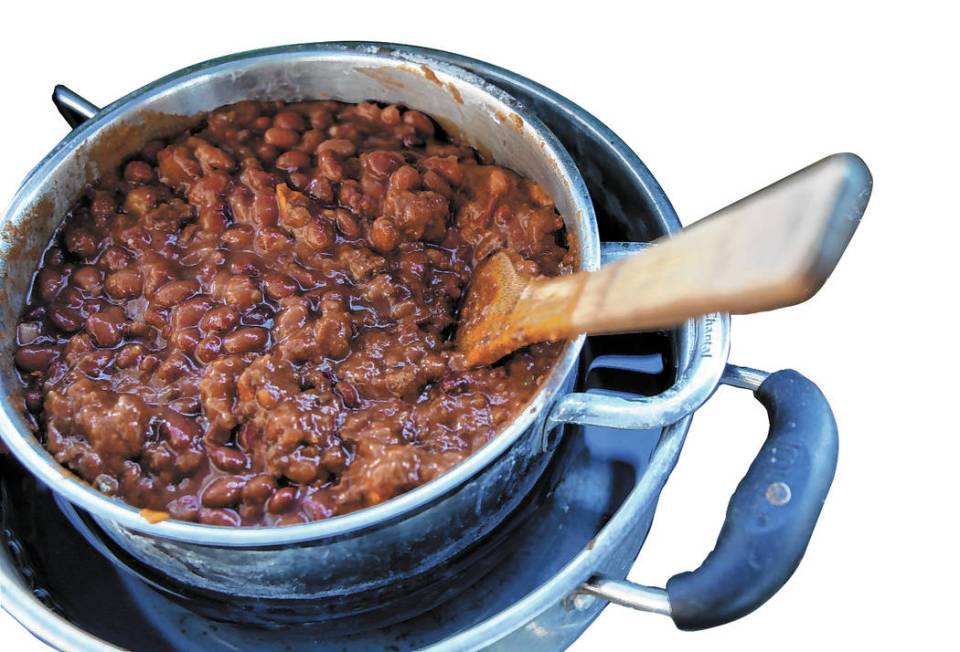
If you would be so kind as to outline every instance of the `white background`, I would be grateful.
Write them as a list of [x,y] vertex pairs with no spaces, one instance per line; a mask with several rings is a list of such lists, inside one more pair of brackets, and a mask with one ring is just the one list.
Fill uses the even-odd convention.
[[[732,361],[771,370],[793,366],[818,383],[833,404],[842,437],[837,477],[805,559],[788,585],[752,616],[700,634],[679,632],[668,619],[610,606],[574,646],[575,650],[666,648],[677,650],[886,648],[959,649],[953,620],[957,605],[957,401],[958,182],[960,52],[954,15],[924,2],[899,3],[896,12],[874,3],[791,3],[788,9],[775,9],[775,3],[682,5],[671,3],[625,9],[626,3],[552,2],[537,10],[516,2],[367,2],[229,3],[123,3],[113,10],[88,4],[7,3],[2,11],[3,100],[0,104],[0,194],[6,202],[23,176],[67,131],[48,98],[55,82],[63,82],[100,105],[171,71],[211,57],[258,47],[296,42],[365,39],[412,43],[455,51],[506,67],[552,87],[594,113],[635,149],[660,181],[686,224],[833,151],[859,153],[873,169],[876,188],[864,221],[832,279],[810,303],[771,314],[734,318]],[[629,577],[660,586],[674,573],[696,567],[713,545],[730,495],[766,434],[764,410],[743,390],[722,389],[699,411],[678,467],[663,494],[651,534]],[[6,650],[46,649],[0,611],[0,647]]]

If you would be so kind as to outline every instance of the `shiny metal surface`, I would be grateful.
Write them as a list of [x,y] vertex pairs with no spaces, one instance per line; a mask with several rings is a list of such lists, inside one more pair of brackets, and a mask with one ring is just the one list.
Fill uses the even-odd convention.
[[71,127],[76,127],[84,122],[93,118],[101,109],[64,85],[58,85],[53,89],[52,100],[60,113]]
[[768,372],[752,368],[728,364],[725,368],[721,380],[725,384],[753,391],[756,391],[763,382],[769,376]]
[[[642,201],[647,220],[627,224],[640,238],[678,229],[680,224],[655,180],[627,146],[596,119],[544,87],[502,69],[456,55],[405,46],[369,44],[322,44],[280,48],[228,57],[175,73],[109,106],[92,121],[73,132],[33,172],[4,218],[2,278],[9,299],[2,315],[4,324],[16,316],[33,260],[11,260],[11,236],[19,237],[18,246],[30,250],[31,241],[42,244],[90,170],[78,162],[100,130],[119,121],[137,120],[137,109],[154,106],[185,113],[240,99],[257,87],[247,71],[251,60],[271,59],[265,70],[278,76],[268,84],[271,91],[295,92],[309,86],[310,78],[276,74],[294,60],[309,66],[322,57],[361,59],[365,65],[373,58],[388,56],[391,66],[405,66],[402,78],[417,78],[409,71],[426,58],[438,76],[450,75],[452,83],[474,83],[473,78],[453,73],[445,61],[465,66],[509,88],[542,113],[559,115],[556,129],[570,129],[563,142],[575,152],[601,143],[623,167],[615,170]],[[406,514],[431,513],[426,522],[441,522],[436,513],[475,515],[482,492],[475,476],[497,470],[492,479],[518,475],[517,458],[539,459],[532,449],[512,451],[518,440],[528,438],[531,423],[542,421],[544,408],[570,383],[568,371],[580,344],[571,345],[561,370],[518,422],[477,455],[439,480],[381,506],[329,521],[277,530],[230,530],[178,523],[144,524],[131,509],[101,496],[47,463],[45,451],[26,433],[11,402],[2,405],[0,428],[20,459],[60,495],[93,513],[104,527],[112,527],[123,542],[163,551],[176,561],[191,558],[193,541],[198,556],[219,555],[227,547],[258,551],[257,546],[312,541],[335,534],[354,544],[367,528],[408,542],[416,524],[403,528]],[[618,511],[590,546],[551,580],[504,612],[441,644],[449,650],[525,641],[539,642],[533,649],[547,649],[572,640],[603,606],[601,600],[583,610],[571,611],[563,600],[599,571],[623,575],[636,554],[621,542],[642,537],[641,524],[651,516],[657,496],[674,464],[689,425],[690,415],[676,417],[676,407],[663,410],[644,404],[630,411],[635,422],[652,421],[658,414],[671,420],[644,476]],[[701,353],[726,357],[729,323],[723,316],[707,327],[690,324],[678,330],[677,351],[679,382],[665,396],[676,405],[713,391],[714,360],[700,366]],[[599,264],[592,210],[575,173],[573,186],[561,190],[579,209],[569,227],[582,230],[579,240],[583,265]],[[579,411],[552,413],[552,421],[611,418],[609,403],[594,409],[589,398],[578,398]],[[3,605],[21,620],[31,620],[39,604],[21,586]],[[596,199],[606,218],[622,221],[629,212],[609,202],[608,193],[599,193]],[[44,610],[43,624],[31,629],[70,635],[58,617]],[[211,92],[209,87],[221,70],[232,70],[223,96]],[[108,649],[88,636],[71,640],[69,649]],[[525,168],[522,160],[497,159],[542,181],[541,177]],[[572,165],[562,148],[556,154],[564,171]],[[16,234],[9,225],[29,223],[30,233]],[[498,101],[510,103],[487,84],[480,85]],[[40,213],[26,214],[44,200],[50,204]],[[414,101],[406,103],[438,115],[443,115]],[[558,197],[555,179],[545,185]],[[456,519],[442,526],[458,528],[463,524]],[[4,342],[6,363],[9,368],[9,342]],[[276,560],[282,548],[266,551]],[[687,389],[683,385],[698,383],[706,387]],[[691,366],[709,371],[690,374]],[[471,501],[470,509],[457,511],[463,504]],[[531,126],[520,106],[512,104]],[[547,131],[546,143],[557,148]],[[10,371],[1,369],[5,383]]]
[[582,589],[583,593],[597,597],[612,603],[633,608],[637,610],[670,616],[671,612],[669,600],[665,589],[656,587],[650,587],[623,580],[618,580],[607,578],[592,578],[585,583]]

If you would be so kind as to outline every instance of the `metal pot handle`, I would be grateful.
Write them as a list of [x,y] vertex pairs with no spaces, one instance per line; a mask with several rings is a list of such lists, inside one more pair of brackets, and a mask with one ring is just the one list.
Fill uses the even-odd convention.
[[[561,424],[580,424],[634,430],[657,428],[672,424],[699,408],[713,393],[723,374],[729,351],[729,315],[725,313],[712,313],[688,321],[686,328],[680,329],[677,336],[691,340],[686,348],[696,347],[697,353],[683,369],[672,387],[655,396],[626,398],[593,393],[575,392],[561,396],[553,405],[544,423],[543,449],[550,450],[558,443]],[[644,242],[603,242],[601,246],[602,264],[607,264],[652,245]]]
[[64,85],[59,84],[53,89],[52,100],[60,113],[69,125],[74,128],[93,117],[100,111],[100,107],[95,105]]
[[595,577],[584,585],[581,592],[636,609],[669,615],[681,630],[697,630],[721,625],[747,615],[775,594],[790,578],[804,554],[834,476],[837,461],[838,441],[837,427],[830,406],[816,385],[794,370],[782,370],[769,375],[761,371],[728,365],[722,383],[752,390],[768,412],[770,423],[769,435],[730,500],[726,517],[715,547],[698,569],[672,576],[665,589],[642,586],[626,580]]

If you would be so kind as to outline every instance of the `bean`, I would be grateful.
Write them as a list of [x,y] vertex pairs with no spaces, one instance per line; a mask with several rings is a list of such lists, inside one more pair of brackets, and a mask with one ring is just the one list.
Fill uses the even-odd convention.
[[67,250],[72,253],[83,258],[91,258],[98,252],[97,239],[90,230],[82,227],[74,227],[66,231],[64,235],[64,243]]
[[153,182],[155,177],[152,166],[146,162],[133,160],[126,164],[124,171],[124,179],[133,183],[147,184]]
[[75,286],[81,289],[90,295],[95,296],[100,294],[102,274],[99,269],[93,266],[83,266],[76,269],[71,276],[71,283]]
[[324,154],[332,155],[343,159],[354,155],[356,151],[356,147],[352,141],[345,139],[341,139],[333,138],[325,141],[319,144],[315,151],[318,157]]
[[87,317],[85,328],[99,347],[111,348],[119,344],[123,337],[126,316],[122,308],[118,306],[109,306],[97,312],[91,314]]
[[124,203],[124,210],[128,213],[136,216],[142,218],[159,203],[160,195],[159,189],[153,186],[139,186],[127,193]]
[[143,283],[142,275],[138,269],[131,267],[116,270],[108,274],[104,282],[104,286],[107,294],[114,300],[118,300],[135,298],[141,294]]
[[261,251],[267,253],[276,251],[280,252],[288,248],[292,240],[285,231],[277,227],[273,227],[267,226],[260,229],[257,234],[255,239],[257,248]]
[[46,371],[50,364],[58,357],[60,353],[59,349],[53,346],[32,345],[28,345],[19,348],[14,355],[14,360],[17,367],[23,371],[29,372]]
[[291,129],[279,127],[270,127],[264,134],[264,140],[266,144],[282,149],[289,149],[295,146],[298,142],[300,137],[298,133]]
[[275,526],[281,527],[301,524],[306,523],[306,519],[300,514],[287,514],[276,520]]
[[299,150],[290,150],[277,157],[275,164],[277,168],[284,170],[288,172],[292,172],[310,167],[311,160],[309,155]]
[[222,339],[217,335],[211,334],[201,339],[194,351],[195,356],[199,362],[208,364],[214,361],[218,357],[222,347]]
[[80,313],[75,309],[59,304],[52,304],[48,310],[48,317],[55,326],[62,331],[67,333],[79,331],[83,326],[84,321]]
[[188,354],[192,354],[201,339],[199,331],[195,328],[185,328],[175,331],[168,341],[172,349],[182,351]]
[[300,131],[306,129],[306,123],[303,115],[293,110],[284,110],[279,112],[274,116],[273,125],[279,128]]
[[421,112],[414,110],[408,110],[403,115],[403,122],[414,127],[418,133],[427,136],[434,136],[434,125],[432,120],[427,116]]
[[118,353],[115,359],[115,363],[118,368],[123,369],[134,367],[139,364],[140,359],[146,351],[143,345],[138,343],[131,343],[123,347]]
[[238,514],[232,509],[213,509],[201,508],[199,512],[199,521],[204,524],[220,526],[239,527],[241,524],[241,520]]
[[336,234],[334,228],[330,222],[322,218],[313,218],[305,227],[302,232],[304,240],[310,247],[318,251],[329,251],[336,242]]
[[99,190],[95,192],[93,200],[91,201],[90,212],[93,217],[101,224],[112,218],[116,210],[116,202],[113,192]]
[[49,303],[53,302],[64,287],[65,277],[61,271],[47,267],[43,267],[37,275],[36,286],[37,291],[44,302]]
[[380,115],[381,121],[388,125],[396,125],[400,123],[401,119],[400,111],[396,105],[390,105],[383,109]]
[[193,279],[181,279],[167,282],[158,288],[154,293],[152,299],[154,303],[162,307],[170,307],[175,305],[194,295],[200,290],[199,283]]
[[310,459],[298,459],[290,462],[285,471],[284,475],[294,482],[301,484],[307,484],[316,480],[320,470],[318,462]]
[[267,499],[271,497],[276,490],[276,483],[273,477],[269,474],[262,474],[254,477],[247,481],[242,491],[242,499],[246,502],[248,502],[262,505]]
[[190,495],[184,495],[167,504],[166,511],[175,519],[193,522],[197,521],[200,510],[200,505],[196,496]]
[[266,507],[269,512],[276,515],[286,512],[293,507],[297,500],[297,489],[293,487],[284,487],[275,492],[267,502]]
[[267,341],[268,332],[266,329],[254,327],[243,327],[227,335],[223,339],[223,349],[230,354],[246,353],[263,349]]
[[243,452],[237,449],[224,446],[211,446],[206,449],[212,463],[221,470],[231,473],[239,473],[245,470],[248,466],[248,458]]
[[321,153],[318,159],[318,172],[325,178],[331,182],[335,183],[344,179],[344,166],[339,160],[329,153]]
[[115,246],[109,246],[101,255],[99,264],[108,271],[112,272],[127,267],[130,262],[130,258],[128,254],[120,248]]
[[391,174],[404,163],[403,155],[397,152],[375,151],[364,156],[364,165],[370,172],[379,177],[387,177]]
[[357,239],[361,234],[361,230],[359,224],[350,212],[344,209],[336,209],[336,224],[339,231],[348,239]]
[[412,166],[408,165],[404,165],[399,168],[391,175],[389,184],[391,189],[400,190],[398,191],[412,190],[418,187],[420,183],[420,173]]
[[244,482],[241,478],[230,476],[225,476],[216,479],[205,488],[201,495],[201,501],[204,507],[213,508],[231,507],[239,502]]
[[244,224],[238,224],[230,227],[222,234],[222,241],[232,249],[243,249],[248,247],[253,243],[255,232],[252,226]]
[[206,314],[200,320],[200,328],[207,332],[226,332],[233,329],[239,321],[239,313],[234,309],[225,305],[216,305],[208,310]]
[[382,216],[376,219],[371,226],[369,237],[371,245],[379,252],[384,254],[390,252],[398,246],[400,239],[400,235],[395,223],[390,217]]
[[210,310],[213,305],[213,301],[208,296],[200,295],[187,300],[174,307],[171,312],[171,329],[178,330],[196,326],[201,320]]
[[275,301],[294,294],[299,288],[295,281],[288,275],[277,272],[269,272],[264,277],[263,282],[265,294]]

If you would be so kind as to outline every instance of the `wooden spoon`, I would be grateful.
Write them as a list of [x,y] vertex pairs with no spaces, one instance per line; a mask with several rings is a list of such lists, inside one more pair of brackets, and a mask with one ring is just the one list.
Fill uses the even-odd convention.
[[718,311],[742,314],[764,311],[800,303],[815,294],[830,275],[853,234],[867,204],[872,185],[871,175],[862,160],[852,154],[835,154],[789,176],[693,224],[676,236],[659,239],[653,246],[598,270],[556,277],[533,276],[523,270],[528,266],[515,252],[503,250],[478,265],[468,290],[455,342],[470,366],[490,364],[524,345],[570,337],[581,333],[596,334],[646,330],[675,326],[692,317]]

